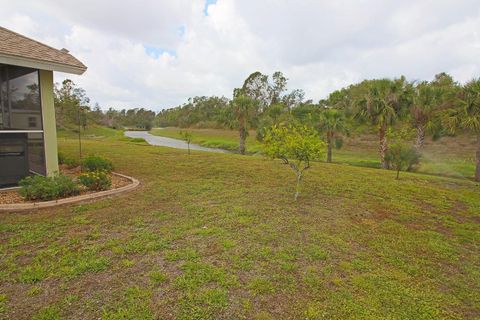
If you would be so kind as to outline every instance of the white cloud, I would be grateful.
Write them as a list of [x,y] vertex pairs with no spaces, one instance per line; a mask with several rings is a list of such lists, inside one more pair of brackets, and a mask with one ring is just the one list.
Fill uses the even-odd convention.
[[[404,1],[362,0],[319,1],[313,0],[290,1],[286,0],[220,0],[208,6],[208,15],[204,14],[205,0],[154,1],[102,1],[88,0],[77,2],[47,0],[40,3],[34,0],[17,2],[4,0],[0,17],[3,26],[59,48],[66,47],[90,68],[84,75],[72,78],[85,89],[93,101],[98,101],[102,107],[145,107],[159,109],[176,105],[195,95],[230,95],[234,87],[239,86],[250,73],[258,70],[269,74],[280,69],[290,80],[290,88],[303,88],[310,99],[318,100],[333,90],[365,78],[406,75],[410,79],[430,79],[438,72],[449,72],[462,82],[480,75],[478,60],[480,53],[480,7],[477,0],[408,0]],[[70,75],[57,74],[58,81]]]

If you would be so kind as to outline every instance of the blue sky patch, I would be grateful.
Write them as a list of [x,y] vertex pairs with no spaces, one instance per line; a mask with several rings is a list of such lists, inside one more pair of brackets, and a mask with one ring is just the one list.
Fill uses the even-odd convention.
[[204,15],[207,16],[208,16],[208,6],[216,4],[217,0],[206,0],[205,2],[204,11]]
[[176,57],[177,55],[175,50],[170,49],[166,49],[153,46],[144,44],[144,46],[143,44],[146,53],[151,56],[155,58],[157,58],[164,53],[167,53],[171,55]]

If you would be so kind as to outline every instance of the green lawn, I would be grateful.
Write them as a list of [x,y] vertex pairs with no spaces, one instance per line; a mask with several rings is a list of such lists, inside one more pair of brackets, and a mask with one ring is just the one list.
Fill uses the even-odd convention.
[[[422,156],[421,163],[417,169],[417,172],[437,175],[442,175],[463,178],[470,178],[474,176],[474,161],[476,140],[474,136],[461,135],[456,137],[445,137],[437,141],[432,141],[427,139]],[[373,134],[360,133],[345,139],[344,145],[341,149],[333,151],[333,162],[338,163],[366,167],[380,168],[380,162],[378,152],[378,138]],[[187,129],[193,133],[193,143],[208,147],[221,148],[234,151],[238,150],[238,134],[236,131],[219,129]],[[183,129],[171,128],[153,129],[151,134],[167,137],[181,139],[180,132]],[[251,131],[247,141],[247,152],[254,153],[261,151],[261,145],[256,139],[255,131]]]
[[[416,319],[479,319],[480,309],[480,186],[468,180],[404,173],[397,182],[394,172],[337,164],[315,163],[305,176],[303,192],[297,204],[293,200],[293,174],[287,166],[258,157],[208,153],[193,151],[189,157],[185,151],[151,146],[126,140],[115,134],[108,137],[87,139],[83,143],[85,152],[103,155],[113,160],[117,171],[137,177],[141,182],[139,189],[125,195],[88,204],[0,215],[0,318],[13,319]],[[77,140],[65,137],[59,140],[61,151],[72,156],[77,152]]]

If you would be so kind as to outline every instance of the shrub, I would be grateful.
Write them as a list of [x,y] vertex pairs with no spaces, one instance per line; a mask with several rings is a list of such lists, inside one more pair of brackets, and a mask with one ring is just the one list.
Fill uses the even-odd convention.
[[80,165],[80,161],[79,160],[67,157],[64,153],[59,152],[58,155],[58,163],[61,165],[66,165],[68,169],[69,168],[74,168],[79,166]]
[[19,192],[26,200],[52,200],[66,197],[78,194],[79,190],[78,186],[72,178],[61,174],[51,177],[46,177],[37,175],[26,177],[19,182],[20,188]]
[[64,164],[65,164],[69,169],[78,167],[80,165],[80,161],[77,159],[69,158],[65,158]]
[[111,172],[113,169],[113,165],[111,161],[102,157],[98,156],[91,156],[93,155],[89,156],[83,160],[83,167],[88,171],[104,171]]
[[106,190],[110,188],[111,184],[111,179],[106,171],[100,171],[96,170],[98,171],[94,171],[81,174],[78,179],[79,179],[80,183],[86,187],[90,190],[95,191]]
[[418,151],[412,146],[402,143],[395,143],[390,146],[385,155],[385,159],[396,172],[396,179],[399,179],[399,174],[401,170],[411,171],[415,165],[417,165],[420,161],[420,155]]

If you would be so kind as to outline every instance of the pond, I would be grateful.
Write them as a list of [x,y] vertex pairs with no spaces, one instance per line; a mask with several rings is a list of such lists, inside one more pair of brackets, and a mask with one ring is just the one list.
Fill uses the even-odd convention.
[[[124,135],[131,138],[143,138],[151,145],[168,147],[180,149],[187,149],[188,147],[187,143],[182,140],[164,137],[152,135],[147,131],[125,131]],[[190,150],[196,150],[209,152],[224,153],[231,153],[231,152],[223,149],[203,147],[199,145],[194,144],[190,144]]]

